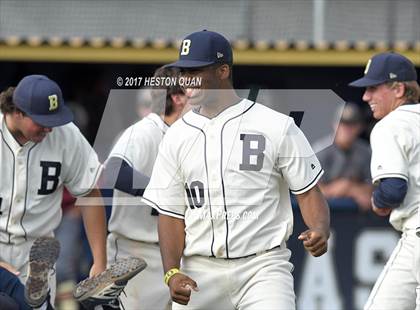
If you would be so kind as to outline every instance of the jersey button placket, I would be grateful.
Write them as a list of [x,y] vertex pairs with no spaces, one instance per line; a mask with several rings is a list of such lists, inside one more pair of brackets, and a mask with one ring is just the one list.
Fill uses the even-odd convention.
[[225,234],[225,228],[224,211],[223,198],[221,190],[220,165],[220,154],[221,148],[220,143],[220,129],[216,121],[212,119],[207,127],[208,145],[208,151],[207,155],[208,161],[209,182],[213,216],[214,238],[214,243],[215,257],[223,257],[225,254],[224,246]]
[[23,147],[18,150],[17,155],[17,164],[15,168],[16,184],[16,192],[15,196],[13,200],[13,204],[11,218],[11,222],[10,220],[11,225],[15,225],[17,219],[13,217],[23,212],[24,208],[24,197],[26,190],[27,178],[27,174],[26,159],[27,153],[24,147]]
[[212,202],[214,198],[214,203],[218,206],[218,189],[220,185],[220,179],[218,175],[219,171],[219,142],[216,135],[216,130],[215,124],[211,122],[208,128],[208,154],[207,154],[209,169],[209,185],[211,190],[212,196]]

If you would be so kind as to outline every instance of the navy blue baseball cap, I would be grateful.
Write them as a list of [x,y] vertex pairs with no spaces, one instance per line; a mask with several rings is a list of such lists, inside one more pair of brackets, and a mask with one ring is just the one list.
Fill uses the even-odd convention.
[[30,75],[23,78],[18,84],[13,93],[13,101],[16,107],[22,111],[36,123],[45,127],[55,127],[64,125],[71,122],[73,119],[73,114],[69,108],[64,103],[62,92],[58,84],[47,77],[43,75]]
[[203,67],[217,63],[222,63],[233,64],[233,57],[232,48],[228,40],[220,34],[212,31],[202,30],[204,31],[195,32],[184,38],[181,44],[179,52],[179,60],[166,66],[168,67],[191,68]]
[[366,87],[373,86],[393,81],[417,81],[417,74],[414,65],[410,60],[398,53],[387,52],[385,53],[377,54],[368,61],[365,70],[365,76],[350,83],[349,86],[358,87]]

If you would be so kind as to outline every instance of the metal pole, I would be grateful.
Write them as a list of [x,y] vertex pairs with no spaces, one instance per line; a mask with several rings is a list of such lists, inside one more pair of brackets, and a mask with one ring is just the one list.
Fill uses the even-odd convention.
[[319,42],[325,40],[325,6],[326,0],[313,0],[313,41],[315,42]]
[[397,7],[395,2],[393,1],[388,1],[387,10],[387,16],[386,41],[390,44],[391,44],[395,43],[396,35],[395,31],[396,29],[396,18],[397,14],[396,13]]

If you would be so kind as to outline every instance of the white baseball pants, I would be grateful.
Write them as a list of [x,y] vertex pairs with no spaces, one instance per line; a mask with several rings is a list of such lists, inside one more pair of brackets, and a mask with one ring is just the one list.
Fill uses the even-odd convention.
[[168,309],[171,301],[169,292],[169,288],[165,285],[163,277],[164,275],[159,245],[150,243],[133,241],[116,234],[112,233],[108,235],[107,244],[108,265],[112,263],[117,259],[125,258],[131,256],[143,258],[147,263],[146,269],[141,272],[129,281],[120,297],[125,309],[130,310],[161,310]]
[[420,299],[419,264],[420,250],[419,239],[415,233],[415,229],[405,229],[397,245],[376,282],[372,290],[368,300],[364,308],[366,310],[393,310],[397,309],[402,310],[411,310],[413,309],[420,310]]
[[217,258],[211,258],[199,256],[187,257],[183,259],[181,270],[198,283],[199,292],[193,292],[189,303],[186,307],[173,302],[172,310],[197,309],[209,309],[256,310],[265,309],[288,310],[295,309],[295,296],[293,286],[293,277],[291,273],[293,266],[289,261],[291,252],[284,246],[257,256],[232,260]]

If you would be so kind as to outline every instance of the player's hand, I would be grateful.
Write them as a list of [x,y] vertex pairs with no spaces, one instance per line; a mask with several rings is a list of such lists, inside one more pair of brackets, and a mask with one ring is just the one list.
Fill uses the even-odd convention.
[[105,271],[107,265],[103,264],[94,263],[91,267],[89,274],[89,277],[92,277],[104,271]]
[[178,304],[187,305],[190,299],[191,294],[192,290],[198,291],[197,283],[186,275],[181,273],[177,273],[170,278],[168,283],[172,300]]
[[5,262],[1,261],[0,262],[0,267],[1,267],[7,270],[17,276],[21,275],[20,274],[20,272],[13,266]]
[[328,185],[324,187],[324,194],[328,197],[334,198],[345,197],[348,195],[348,191],[351,185],[351,181],[347,179],[341,178],[339,179],[334,181],[328,184]]
[[305,248],[312,256],[317,257],[322,255],[327,252],[328,247],[328,243],[329,233],[325,231],[318,229],[309,229],[299,235],[298,239],[303,241],[303,244]]
[[379,208],[375,206],[374,201],[372,196],[371,200],[372,208],[373,212],[380,216],[387,216],[391,213],[392,209],[390,208]]

